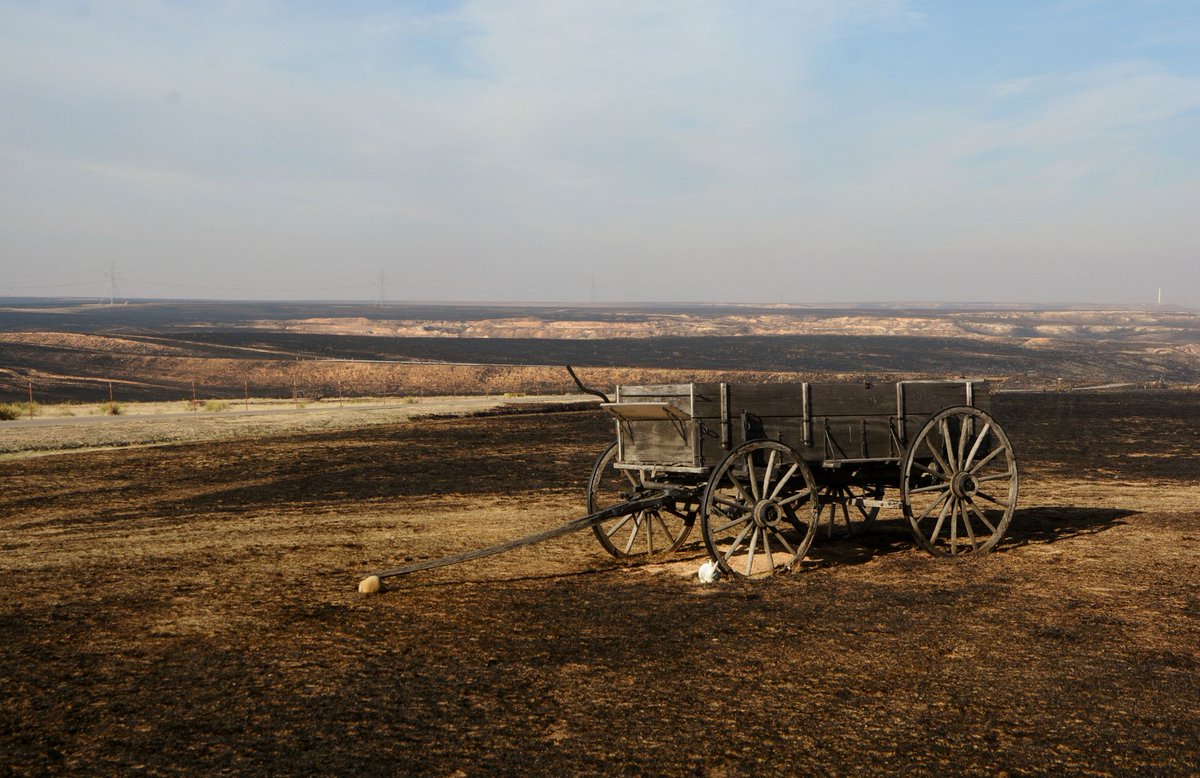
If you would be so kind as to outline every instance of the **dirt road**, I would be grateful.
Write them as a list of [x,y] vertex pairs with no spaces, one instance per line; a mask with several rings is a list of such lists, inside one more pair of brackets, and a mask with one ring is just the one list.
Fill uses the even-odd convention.
[[1022,458],[1024,488],[1011,539],[997,553],[969,564],[941,563],[916,550],[894,518],[864,540],[816,544],[803,572],[759,585],[699,585],[693,574],[702,557],[694,545],[672,563],[630,568],[615,566],[585,534],[402,582],[379,596],[356,594],[358,576],[393,563],[463,550],[554,525],[580,512],[587,469],[612,432],[595,411],[423,421],[5,461],[0,508],[0,635],[0,773],[542,774],[1119,773],[1195,774],[1200,768],[1200,572],[1199,401],[1195,393],[1004,395],[996,409]]

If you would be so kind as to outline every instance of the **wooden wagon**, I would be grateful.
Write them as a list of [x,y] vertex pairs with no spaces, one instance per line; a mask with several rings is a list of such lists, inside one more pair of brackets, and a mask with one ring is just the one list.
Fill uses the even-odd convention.
[[[984,554],[999,542],[1011,520],[1018,493],[1016,457],[1007,436],[990,414],[991,398],[987,382],[963,380],[884,383],[704,383],[618,387],[616,401],[602,404],[616,419],[616,441],[597,459],[588,487],[588,513],[658,495],[665,504],[596,522],[592,529],[607,552],[624,561],[654,557],[679,549],[698,520],[710,558],[727,574],[756,578],[790,570],[803,559],[820,528],[829,534],[865,530],[884,506],[902,509],[917,542],[934,555]],[[895,499],[885,499],[888,489],[897,492]]]
[[[364,578],[360,590],[379,591],[379,580],[485,557],[590,527],[608,553],[625,562],[655,558],[681,548],[698,520],[709,557],[725,574],[753,578],[789,571],[802,561],[818,532],[857,532],[871,525],[882,507],[901,508],[918,543],[932,554],[944,556],[979,555],[998,544],[1011,520],[1018,493],[1017,459],[1006,435],[990,414],[991,398],[986,381],[905,381],[894,383],[701,383],[618,387],[616,401],[583,385],[571,370],[581,389],[604,398],[603,407],[616,418],[616,440],[598,457],[587,486],[588,513],[561,526],[492,547],[409,564]],[[889,488],[899,494],[885,500]]]

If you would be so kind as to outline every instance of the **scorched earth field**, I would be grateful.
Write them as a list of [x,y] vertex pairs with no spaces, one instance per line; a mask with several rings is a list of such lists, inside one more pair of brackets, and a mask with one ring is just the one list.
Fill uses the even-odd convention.
[[0,512],[0,772],[14,774],[569,774],[1042,773],[1196,773],[1200,768],[1200,458],[1200,395],[1193,392],[1000,394],[994,408],[1021,457],[1022,493],[1009,541],[986,558],[960,563],[938,561],[917,550],[895,516],[865,538],[817,542],[803,571],[762,583],[700,585],[693,574],[703,558],[696,544],[669,563],[630,568],[610,562],[590,534],[580,533],[499,557],[390,582],[385,593],[357,593],[359,576],[404,562],[483,546],[553,526],[583,512],[583,490],[592,460],[612,436],[611,424],[594,410],[444,419],[172,445],[4,459]]

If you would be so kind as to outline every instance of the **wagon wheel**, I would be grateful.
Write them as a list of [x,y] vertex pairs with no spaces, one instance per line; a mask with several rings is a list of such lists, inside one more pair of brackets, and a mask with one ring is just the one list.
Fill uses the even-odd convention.
[[811,470],[796,451],[783,443],[762,440],[746,442],[733,449],[716,468],[705,491],[701,519],[703,536],[709,554],[725,573],[747,578],[764,577],[790,570],[803,559],[816,533],[817,519],[816,486]]
[[940,412],[926,422],[907,451],[902,466],[902,506],[917,542],[930,553],[941,556],[979,555],[992,549],[1003,536],[1011,520],[1018,494],[1018,479],[1015,454],[1010,442],[998,424],[987,413],[971,407],[953,407]]
[[879,506],[869,507],[860,504],[862,500],[881,500],[884,493],[884,485],[877,483],[863,485],[851,483],[832,483],[821,486],[818,491],[817,523],[819,528],[823,521],[827,528],[827,537],[833,537],[836,524],[841,534],[854,535],[867,531],[873,524],[879,512]]
[[[680,501],[675,506],[637,512],[598,523],[592,529],[600,543],[613,557],[626,562],[641,561],[673,552],[682,545],[695,522],[699,500]],[[650,496],[657,491],[644,485],[659,473],[649,468],[634,471],[614,468],[613,464],[617,456],[617,443],[612,443],[598,458],[592,471],[589,483],[587,506],[589,514],[638,497]]]

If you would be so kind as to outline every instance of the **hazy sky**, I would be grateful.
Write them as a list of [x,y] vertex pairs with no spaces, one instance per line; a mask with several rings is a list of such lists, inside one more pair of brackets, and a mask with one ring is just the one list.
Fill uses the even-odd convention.
[[498,0],[456,2],[0,2],[0,295],[103,295],[110,262],[125,296],[374,299],[384,272],[388,299],[819,302],[887,300],[1149,302],[1162,286],[1167,301],[1200,307],[1200,2],[799,0],[793,2]]

